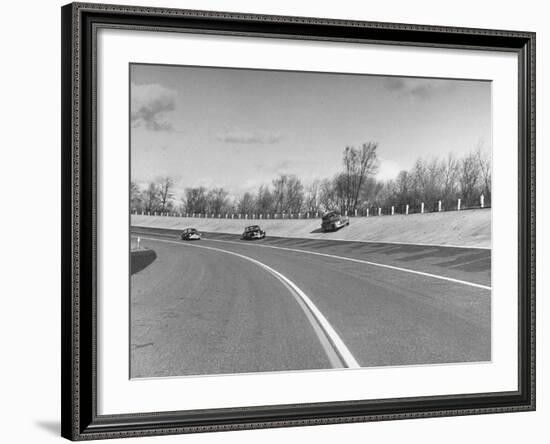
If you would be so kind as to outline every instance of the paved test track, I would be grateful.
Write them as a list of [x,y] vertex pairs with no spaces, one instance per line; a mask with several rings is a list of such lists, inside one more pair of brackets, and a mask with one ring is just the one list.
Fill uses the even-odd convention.
[[152,264],[131,277],[131,376],[141,377],[299,370],[344,367],[487,361],[491,359],[490,316],[491,309],[490,250],[482,249],[302,239],[268,238],[258,241],[241,241],[238,236],[206,233],[200,242],[179,241],[179,231],[132,227],[132,236],[141,236],[141,244],[155,250],[157,258]]

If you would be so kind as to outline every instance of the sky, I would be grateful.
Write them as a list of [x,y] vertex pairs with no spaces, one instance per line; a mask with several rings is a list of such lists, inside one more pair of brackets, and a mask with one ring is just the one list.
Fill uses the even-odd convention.
[[440,79],[242,69],[132,64],[130,70],[131,170],[132,180],[140,184],[166,176],[174,178],[176,194],[188,187],[222,187],[235,196],[270,183],[278,174],[296,174],[306,184],[314,180],[332,177],[341,169],[343,148],[369,142],[378,142],[379,179],[393,179],[400,170],[411,168],[418,158],[446,157],[451,152],[458,156],[473,150],[480,143],[491,147],[491,83],[487,81]]

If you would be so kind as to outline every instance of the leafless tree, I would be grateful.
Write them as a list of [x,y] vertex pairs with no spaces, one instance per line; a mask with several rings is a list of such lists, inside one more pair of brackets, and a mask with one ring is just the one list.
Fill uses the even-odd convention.
[[492,165],[490,153],[489,151],[485,149],[483,142],[480,142],[475,153],[479,167],[482,192],[484,194],[486,201],[490,202],[491,198]]
[[207,199],[208,213],[220,214],[228,211],[229,206],[228,199],[228,193],[222,188],[216,188],[209,191],[206,198]]
[[281,213],[297,213],[301,211],[302,206],[304,199],[304,188],[300,180],[294,175],[285,175],[283,174],[272,181],[273,187],[274,207],[276,212]]
[[139,187],[136,183],[132,181],[130,184],[130,210],[133,211],[138,210],[142,210],[143,204],[142,199],[142,195],[141,191]]
[[314,213],[320,210],[320,202],[321,184],[320,180],[315,180],[306,187],[304,203],[304,211]]
[[442,198],[446,203],[446,205],[454,204],[458,197],[458,182],[460,163],[451,152],[442,163]]
[[143,195],[144,211],[152,213],[159,210],[160,198],[160,191],[158,185],[154,182],[150,182],[147,188],[144,190]]
[[288,206],[287,208],[290,213],[297,213],[301,212],[304,200],[304,188],[300,180],[295,176],[293,175],[288,178],[286,191],[287,197],[287,202]]
[[194,188],[187,188],[185,191],[185,205],[187,213],[204,214],[207,212],[208,208],[207,192],[205,187],[198,187]]
[[334,180],[325,179],[320,182],[319,191],[319,205],[320,211],[324,212],[332,210],[338,208],[338,200],[336,194],[336,190],[334,184]]
[[444,177],[444,166],[436,157],[428,161],[420,158],[416,161],[410,174],[410,191],[409,195],[414,204],[419,204],[423,202],[431,204],[442,198],[442,192]]
[[261,185],[258,190],[256,200],[256,211],[263,214],[270,213],[274,211],[274,197],[270,190],[268,186]]
[[375,202],[374,202],[376,207],[383,207],[391,205],[394,203],[394,199],[396,192],[396,182],[393,180],[388,180],[380,182],[377,188],[377,192]]
[[344,210],[354,211],[357,207],[359,198],[363,185],[369,177],[377,172],[378,167],[377,152],[378,144],[373,142],[363,143],[360,149],[348,146],[344,149],[343,160],[344,171],[343,172],[343,183],[339,183],[339,186],[344,186],[343,194],[344,194]]
[[412,176],[407,170],[403,170],[399,172],[399,173],[393,185],[393,192],[395,201],[398,205],[402,204],[406,204],[410,202],[412,197],[410,192],[412,181]]
[[274,208],[275,212],[279,213],[283,212],[286,206],[285,196],[285,192],[287,177],[286,175],[281,175],[272,181],[273,188]]
[[361,191],[361,192],[358,204],[358,208],[364,212],[367,209],[380,202],[378,198],[381,190],[383,186],[383,182],[379,181],[374,177],[369,177],[366,181]]
[[240,214],[249,214],[254,212],[254,198],[252,194],[248,192],[245,192],[237,204],[237,212]]
[[[299,177],[282,173],[269,184],[261,185],[255,193],[247,192],[232,202],[228,193],[222,187],[208,190],[203,187],[186,189],[182,207],[189,213],[211,213],[220,214],[231,209],[242,214],[292,213],[337,210],[351,214],[357,209],[363,212],[366,208],[410,205],[419,206],[424,201],[427,212],[431,208],[437,208],[437,202],[441,199],[446,209],[456,205],[457,198],[461,197],[464,205],[471,205],[479,202],[480,193],[484,193],[487,202],[491,193],[491,164],[490,155],[480,143],[477,150],[461,158],[449,154],[446,158],[418,159],[410,170],[401,170],[394,180],[382,181],[375,179],[378,168],[377,143],[367,142],[356,148],[349,146],[343,150],[343,169],[332,178],[317,179],[305,187]],[[132,207],[140,201],[143,208],[153,211],[164,210],[171,201],[172,180],[166,179],[159,184],[151,183],[147,189],[140,193],[137,184],[131,184],[131,197]]]
[[171,209],[171,199],[173,198],[172,189],[174,182],[170,177],[164,177],[159,180],[158,188],[159,192],[160,206],[160,210],[163,214],[166,211]]
[[460,186],[461,196],[466,205],[473,205],[479,197],[478,194],[478,186],[480,182],[480,168],[476,153],[470,153],[463,158],[460,165],[459,182]]

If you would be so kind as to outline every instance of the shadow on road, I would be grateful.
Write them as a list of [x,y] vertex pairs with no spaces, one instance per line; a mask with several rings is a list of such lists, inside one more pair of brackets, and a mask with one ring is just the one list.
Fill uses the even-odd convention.
[[142,270],[152,263],[157,257],[155,251],[148,249],[143,250],[137,250],[131,251],[131,260],[130,266],[132,275]]

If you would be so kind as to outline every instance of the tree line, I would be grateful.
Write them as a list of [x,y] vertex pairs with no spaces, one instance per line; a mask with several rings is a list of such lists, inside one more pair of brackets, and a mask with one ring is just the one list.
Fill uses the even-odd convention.
[[451,209],[460,197],[463,208],[479,206],[479,198],[483,193],[486,205],[490,205],[491,195],[491,154],[481,145],[471,152],[461,157],[450,154],[444,158],[418,159],[411,169],[401,171],[394,180],[380,180],[376,178],[379,168],[378,143],[368,142],[358,147],[346,146],[342,153],[342,168],[334,177],[315,180],[305,184],[298,176],[291,174],[280,174],[269,183],[263,184],[254,192],[246,192],[236,198],[223,188],[189,187],[178,197],[174,191],[174,180],[169,177],[163,177],[142,186],[132,181],[130,188],[130,202],[131,210],[150,214],[179,212],[186,214],[275,214],[321,213],[332,209],[353,214],[358,210],[363,215],[367,208],[409,205],[413,207],[424,203],[429,206],[441,200],[444,208]]

